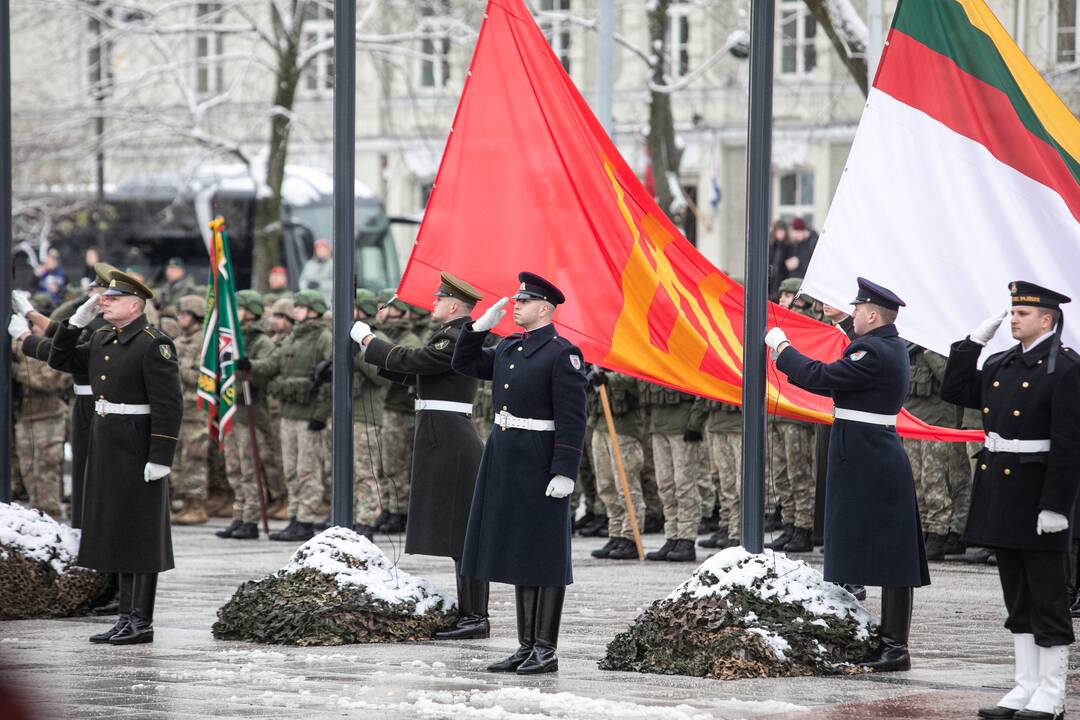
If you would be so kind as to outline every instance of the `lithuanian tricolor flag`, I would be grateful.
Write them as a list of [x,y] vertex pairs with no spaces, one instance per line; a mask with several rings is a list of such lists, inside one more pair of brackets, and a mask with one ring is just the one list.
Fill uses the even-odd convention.
[[[864,274],[890,287],[909,303],[898,322],[903,336],[942,353],[991,312],[1008,308],[1008,282],[1023,278],[1080,299],[1080,123],[1025,56],[983,0],[901,0],[850,155],[802,289],[829,302],[846,302],[855,276]],[[990,350],[1011,344],[1007,322]],[[1078,342],[1077,323],[1065,324],[1065,334]]]
[[[735,404],[741,403],[743,343],[743,287],[697,252],[659,208],[603,130],[553,52],[522,0],[490,0],[462,95],[422,225],[397,294],[409,303],[429,303],[442,269],[467,280],[486,295],[476,312],[516,290],[519,270],[534,271],[554,282],[568,297],[554,316],[558,331],[581,348],[587,361],[657,383]],[[781,325],[799,349],[825,360],[838,359],[847,340],[837,329],[772,305],[769,325]],[[786,377],[772,369],[769,374],[769,412],[820,422],[831,420],[831,401],[787,384]],[[961,440],[963,433],[928,426],[905,414],[898,425],[905,436]],[[508,319],[497,330],[505,334],[517,330]]]

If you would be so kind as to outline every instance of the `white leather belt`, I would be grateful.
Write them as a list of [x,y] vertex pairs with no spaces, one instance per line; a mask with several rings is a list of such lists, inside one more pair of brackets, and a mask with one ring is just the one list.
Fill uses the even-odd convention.
[[501,411],[495,414],[494,420],[494,424],[504,430],[509,429],[518,429],[536,431],[555,431],[555,424],[554,420],[527,418],[519,418],[505,411]]
[[75,396],[89,396],[93,394],[92,387],[89,385],[83,385],[75,384],[73,387]]
[[895,426],[897,421],[897,415],[890,415],[866,412],[836,407],[834,407],[833,416],[837,419],[863,423],[887,426]]
[[1051,447],[1051,440],[1047,439],[1025,440],[1003,438],[995,432],[986,433],[984,445],[986,449],[992,452],[1015,453],[1032,453],[1049,452]]
[[468,403],[450,401],[417,399],[413,402],[415,411],[427,410],[431,410],[453,412],[465,414],[471,414],[473,410],[473,406]]
[[149,415],[151,411],[150,404],[135,404],[113,403],[99,398],[95,403],[95,411],[98,415],[103,416],[111,414],[130,415]]

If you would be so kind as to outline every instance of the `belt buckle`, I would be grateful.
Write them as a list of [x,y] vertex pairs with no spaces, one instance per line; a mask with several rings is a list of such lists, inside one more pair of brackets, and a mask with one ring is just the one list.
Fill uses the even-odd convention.
[[104,417],[108,414],[105,408],[105,405],[103,401],[99,399],[95,404],[95,411],[100,417]]
[[495,425],[505,430],[507,423],[507,415],[506,411],[499,411],[495,416],[494,421]]

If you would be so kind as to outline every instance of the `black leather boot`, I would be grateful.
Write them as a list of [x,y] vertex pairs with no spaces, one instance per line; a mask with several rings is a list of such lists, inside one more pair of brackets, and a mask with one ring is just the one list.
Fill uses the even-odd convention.
[[223,539],[232,537],[234,531],[240,528],[243,523],[240,519],[233,519],[229,526],[221,530],[215,532],[216,536]]
[[314,536],[313,523],[298,522],[290,527],[278,533],[271,533],[270,540],[293,542],[305,542]]
[[102,596],[109,599],[102,604],[93,608],[91,612],[96,615],[114,615],[119,613],[119,576],[115,573],[108,574],[109,582],[109,589],[103,592]]
[[782,533],[775,539],[769,543],[766,543],[764,547],[773,550],[784,550],[793,537],[795,528],[793,524],[784,524]]
[[679,539],[665,558],[666,561],[673,562],[685,562],[696,561],[696,553],[693,539]]
[[118,618],[115,624],[106,631],[90,636],[89,641],[96,644],[107,643],[129,623],[132,604],[133,584],[134,575],[126,573],[117,574],[119,584],[118,595]]
[[946,536],[935,533],[927,533],[925,541],[925,550],[927,561],[939,561],[944,560]]
[[635,560],[639,559],[637,546],[634,540],[626,538],[618,538],[619,544],[608,553],[608,559],[615,560],[627,560],[631,559]]
[[908,647],[908,642],[913,602],[913,587],[883,587],[882,592],[882,601],[881,622],[879,630],[880,636],[880,645],[877,652],[872,657],[860,662],[860,666],[879,672],[910,670],[911,665]]
[[488,582],[461,575],[460,561],[456,561],[455,565],[459,614],[455,627],[435,633],[434,638],[440,640],[483,639],[490,637],[490,626],[488,612],[488,601],[489,587]]
[[665,539],[664,544],[656,550],[646,554],[645,559],[652,561],[660,561],[667,560],[669,553],[675,549],[678,541],[674,539]]
[[614,549],[620,545],[622,538],[618,537],[611,537],[605,545],[595,550],[590,553],[593,558],[602,559],[606,559]]
[[813,548],[812,537],[812,528],[803,528],[795,527],[790,541],[783,548],[786,553],[798,553],[811,552]]
[[964,555],[966,552],[966,547],[959,533],[951,531],[945,536],[944,550],[945,556],[956,555]]
[[241,523],[239,527],[232,532],[229,538],[242,540],[247,539],[259,539],[259,530],[257,524],[253,522]]
[[132,609],[129,621],[120,631],[109,640],[110,645],[123,645],[149,643],[153,641],[154,633],[152,621],[155,601],[158,573],[141,573],[134,575]]
[[491,672],[515,672],[532,653],[535,642],[535,621],[538,598],[540,588],[533,587],[515,586],[517,624],[519,647],[514,653],[504,660],[489,665],[487,669]]
[[541,587],[539,591],[535,622],[535,643],[531,654],[515,671],[523,675],[558,672],[558,660],[556,652],[563,604],[565,593],[565,587]]
[[696,544],[700,547],[707,548],[716,548],[729,538],[728,530],[726,528],[714,532],[710,537],[699,540]]
[[280,540],[282,535],[287,533],[291,533],[292,531],[298,523],[296,517],[291,517],[286,527],[280,530],[269,533],[269,540]]

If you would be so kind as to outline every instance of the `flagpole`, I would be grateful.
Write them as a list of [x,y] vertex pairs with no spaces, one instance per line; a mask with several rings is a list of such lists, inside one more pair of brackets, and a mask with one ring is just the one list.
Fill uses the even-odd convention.
[[334,242],[332,322],[333,326],[332,419],[332,485],[331,520],[334,525],[351,528],[353,523],[353,458],[352,417],[353,344],[349,334],[355,297],[354,284],[355,234],[355,103],[356,81],[355,24],[356,6],[354,0],[334,0],[334,67],[335,71],[334,108],[333,232]]
[[743,364],[743,427],[741,497],[741,534],[744,546],[751,554],[763,551],[764,480],[766,413],[766,363],[764,337],[766,321],[768,277],[767,241],[770,207],[774,0],[753,0],[751,10],[750,73],[748,124],[747,203],[747,232],[745,242],[745,256]]
[[269,536],[268,517],[266,503],[266,497],[262,463],[257,440],[255,410],[252,403],[251,396],[249,373],[245,370],[238,373],[240,377],[248,421],[249,441],[253,456],[252,459],[258,491],[261,520],[264,532]]
[[[9,2],[0,2],[0,258],[4,259],[8,269],[0,273],[0,317],[9,318],[11,311],[12,274],[10,270],[12,238],[12,184],[11,139],[10,11]],[[5,390],[0,395],[0,502],[9,502],[11,493],[12,428],[11,395],[12,370],[11,353],[0,353],[0,387]]]

